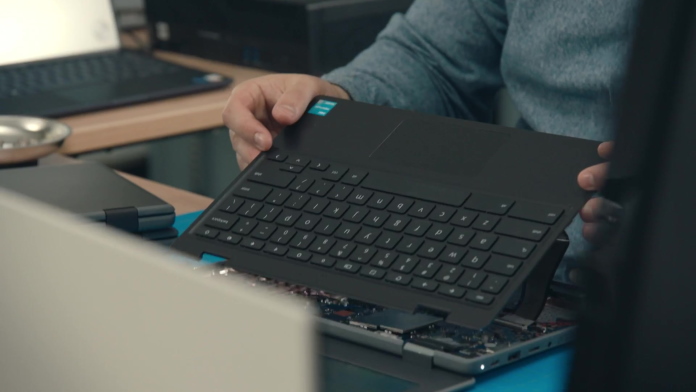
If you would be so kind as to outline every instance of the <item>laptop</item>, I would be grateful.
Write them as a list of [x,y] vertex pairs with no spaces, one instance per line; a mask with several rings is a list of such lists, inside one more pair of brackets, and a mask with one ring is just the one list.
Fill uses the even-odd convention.
[[[197,258],[216,260],[232,270],[310,288],[334,297],[314,296],[315,301],[331,305],[322,311],[324,333],[408,358],[418,357],[429,366],[467,375],[483,373],[573,340],[572,315],[560,311],[566,299],[547,299],[549,283],[568,243],[563,231],[590,195],[579,188],[575,180],[581,170],[599,162],[596,142],[470,122],[319,96],[296,125],[286,128],[274,142],[273,150],[260,154],[172,246]],[[558,293],[570,298],[576,295],[573,291]]]
[[157,59],[148,54],[122,49],[111,0],[33,0],[29,1],[14,1],[4,7],[0,17],[0,34],[4,37],[0,46],[0,114],[14,114],[55,117],[118,106],[218,88],[228,85],[231,80],[220,75],[184,67]]
[[0,278],[0,309],[3,319],[0,335],[0,390],[7,392],[44,391],[69,392],[108,391],[284,391],[305,392],[314,390],[317,383],[315,329],[312,311],[296,300],[229,281],[224,285],[193,273],[185,258],[111,229],[87,226],[79,219],[16,194],[0,190],[0,246],[2,250],[3,272]]

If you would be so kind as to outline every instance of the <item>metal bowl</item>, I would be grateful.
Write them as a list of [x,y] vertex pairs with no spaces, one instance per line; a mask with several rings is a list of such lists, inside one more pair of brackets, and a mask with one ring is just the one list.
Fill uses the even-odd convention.
[[70,127],[57,121],[48,119],[23,116],[0,116],[0,165],[20,163],[37,159],[55,152],[72,132]]

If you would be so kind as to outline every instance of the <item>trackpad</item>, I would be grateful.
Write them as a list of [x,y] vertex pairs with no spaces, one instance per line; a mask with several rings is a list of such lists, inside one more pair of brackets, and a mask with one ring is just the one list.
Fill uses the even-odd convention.
[[483,169],[488,161],[509,138],[509,134],[493,131],[474,130],[455,125],[433,121],[419,120],[405,120],[395,131],[390,134],[370,156],[373,159],[386,163],[458,176],[475,176]]

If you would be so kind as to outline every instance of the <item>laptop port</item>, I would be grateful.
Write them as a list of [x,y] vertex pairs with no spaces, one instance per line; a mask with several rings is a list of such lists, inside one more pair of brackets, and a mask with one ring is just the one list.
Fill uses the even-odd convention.
[[520,357],[521,352],[519,351],[518,351],[514,353],[509,355],[508,357],[508,361],[513,361],[519,359]]
[[538,346],[534,347],[528,350],[530,351],[527,352],[532,353],[540,349],[540,348],[541,347]]

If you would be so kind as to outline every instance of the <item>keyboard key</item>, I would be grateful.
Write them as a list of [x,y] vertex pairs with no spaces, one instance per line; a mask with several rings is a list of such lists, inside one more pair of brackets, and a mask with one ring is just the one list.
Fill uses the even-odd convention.
[[445,245],[440,243],[436,243],[428,241],[425,245],[421,247],[420,251],[418,253],[419,256],[430,259],[435,259],[439,256],[443,249],[444,249]]
[[320,171],[324,171],[331,166],[327,163],[322,161],[314,160],[310,163],[309,168],[311,169]]
[[326,208],[329,204],[329,201],[324,199],[314,198],[304,207],[304,211],[309,213],[316,214],[321,214]]
[[266,156],[268,159],[279,162],[283,162],[287,159],[287,155],[282,153],[268,153]]
[[392,231],[399,232],[403,231],[410,221],[412,219],[404,216],[396,215],[390,218],[384,225],[384,229]]
[[458,212],[451,221],[451,224],[462,227],[469,227],[479,214],[476,212],[464,210]]
[[352,206],[344,216],[344,220],[355,223],[360,223],[368,215],[369,209],[362,207],[358,207]]
[[486,278],[487,274],[477,271],[467,270],[457,284],[460,286],[465,287],[472,289],[478,289]]
[[221,229],[226,231],[231,229],[234,224],[239,219],[235,216],[226,214],[221,214],[217,213],[219,214],[214,214],[207,218],[204,225],[211,227]]
[[470,251],[464,258],[460,265],[470,268],[479,269],[487,262],[490,257],[490,255],[486,253],[475,251]]
[[355,238],[355,242],[367,245],[372,245],[376,241],[379,236],[381,232],[375,229],[364,227],[360,231]]
[[391,251],[379,251],[370,264],[370,265],[381,268],[388,269],[399,257],[398,253]]
[[564,210],[562,208],[527,202],[519,202],[511,209],[509,216],[551,225],[555,223],[559,217],[563,214]]
[[326,170],[322,176],[323,179],[332,181],[336,182],[340,180],[347,171],[347,169],[345,168],[340,167],[336,166],[332,166],[327,170]]
[[363,171],[355,170],[351,169],[348,173],[343,179],[342,182],[351,185],[355,185],[355,186],[359,185],[362,180],[366,177],[368,173]]
[[431,261],[427,261],[429,262],[420,263],[420,265],[414,272],[414,276],[418,276],[418,277],[430,279],[434,277],[435,275],[440,269],[442,267],[442,263]]
[[241,241],[243,237],[240,236],[235,234],[227,233],[223,233],[218,239],[218,241],[231,244],[239,244]]
[[498,238],[496,235],[484,233],[479,233],[475,238],[470,244],[471,248],[482,250],[489,250],[497,240]]
[[355,244],[343,241],[340,241],[334,246],[330,253],[331,256],[342,259],[347,259],[356,247]]
[[298,232],[293,238],[293,239],[290,243],[291,247],[299,249],[307,249],[316,237],[313,233],[308,233]]
[[398,234],[394,233],[385,232],[380,235],[378,240],[375,245],[380,248],[387,249],[389,250],[394,249],[399,242],[402,238],[402,236]]
[[375,247],[360,245],[356,249],[352,254],[350,258],[351,261],[354,261],[359,263],[364,264],[368,263],[377,252],[377,250]]
[[250,238],[244,238],[241,242],[241,246],[245,247],[250,249],[259,250],[263,248],[265,244],[262,241]]
[[375,193],[370,199],[368,203],[368,207],[369,207],[381,210],[385,209],[393,199],[393,196],[385,194],[379,193]]
[[385,280],[389,282],[401,285],[408,285],[412,280],[412,279],[409,275],[393,272],[389,272],[386,277]]
[[499,215],[503,215],[506,214],[513,204],[514,200],[507,198],[496,196],[477,194],[473,194],[467,201],[464,206],[467,208],[479,211],[487,212]]
[[283,210],[279,207],[275,206],[269,206],[267,205],[262,209],[258,215],[257,219],[267,222],[273,222]]
[[300,173],[302,172],[304,168],[303,166],[286,164],[287,165],[283,165],[280,169],[281,170],[294,173]]
[[439,286],[439,284],[431,280],[424,279],[420,278],[415,278],[412,283],[411,286],[417,289],[426,291],[431,292],[435,291]]
[[494,255],[491,259],[487,264],[485,268],[486,271],[506,276],[510,276],[514,275],[521,265],[523,261],[503,256]]
[[352,240],[360,229],[359,225],[347,223],[342,223],[335,235],[338,238],[348,240]]
[[211,239],[214,239],[219,235],[220,231],[214,229],[202,227],[195,231],[195,234],[199,236]]
[[286,210],[280,214],[275,223],[279,225],[285,226],[289,227],[294,225],[301,215],[302,214],[298,211]]
[[489,276],[486,280],[481,289],[483,291],[492,294],[499,294],[508,282],[508,279],[496,276]]
[[299,210],[303,208],[307,204],[311,198],[308,195],[304,194],[293,193],[292,195],[285,204],[286,207],[293,209]]
[[478,304],[488,305],[492,303],[494,298],[493,296],[487,294],[474,292],[469,292],[466,296],[466,300],[471,302],[480,303]]
[[500,218],[495,216],[483,214],[479,216],[471,227],[476,230],[488,232],[492,231],[497,224],[500,220]]
[[314,229],[321,220],[320,216],[314,216],[310,214],[306,214],[293,226],[296,228],[301,230],[310,231],[314,230]]
[[294,156],[291,156],[287,161],[287,163],[296,165],[301,166],[307,166],[310,162],[310,160],[306,158]]
[[516,219],[504,218],[502,222],[497,227],[495,231],[496,233],[520,238],[535,241],[540,241],[548,230],[548,227],[544,225]]
[[243,205],[245,201],[244,200],[240,198],[232,197],[223,203],[219,205],[218,209],[221,211],[230,213],[234,213]]
[[295,180],[295,175],[290,173],[269,169],[253,170],[249,175],[248,180],[254,182],[263,184],[268,185],[279,188],[287,188],[293,180]]
[[440,224],[435,224],[426,234],[426,238],[437,241],[445,241],[452,231],[453,227]]
[[414,220],[405,228],[405,234],[414,236],[421,237],[425,234],[432,225],[430,222],[422,220]]
[[333,267],[336,263],[336,259],[330,257],[320,256],[314,256],[312,259],[311,263],[319,265],[328,268]]
[[401,240],[396,248],[397,252],[405,253],[411,255],[415,254],[423,243],[425,241],[421,239],[405,237],[402,241]]
[[410,274],[418,265],[421,260],[416,257],[412,257],[401,257],[399,262],[395,263],[391,270],[406,274]]
[[453,244],[462,246],[466,246],[475,236],[475,232],[471,230],[465,229],[455,229],[446,242]]
[[274,205],[283,205],[290,196],[292,192],[285,190],[275,190],[267,197],[266,202],[267,202]]
[[392,201],[388,207],[388,211],[397,213],[404,214],[408,211],[413,204],[413,200],[408,199],[400,197],[397,197]]
[[232,232],[237,234],[246,235],[250,234],[257,224],[257,222],[253,220],[245,218],[241,218],[234,226],[232,229]]
[[[309,251],[301,250],[292,250],[292,249],[288,251],[287,256],[288,257],[295,260],[302,261],[309,261],[312,256]],[[312,261],[313,264],[316,261]]]
[[522,240],[515,239],[506,237],[501,237],[493,249],[493,252],[522,259],[526,259],[532,252],[536,246],[534,243]]
[[263,206],[263,203],[259,202],[248,202],[250,203],[246,203],[239,211],[239,214],[243,216],[251,218],[255,216],[260,211]]
[[372,227],[376,227],[378,228],[383,226],[384,222],[389,218],[390,214],[384,211],[371,211],[365,219],[364,224]]
[[360,270],[361,266],[358,264],[348,261],[341,261],[337,263],[336,269],[340,271],[351,273],[356,273]]
[[336,242],[336,240],[332,238],[319,236],[315,239],[310,248],[313,253],[325,254],[329,252],[331,248]]
[[257,201],[262,201],[272,192],[272,188],[262,185],[246,183],[233,191],[234,194],[245,198]]
[[273,233],[276,229],[276,226],[268,224],[261,224],[256,227],[256,228],[251,234],[252,237],[262,240],[268,240],[268,239]]
[[438,291],[440,294],[454,298],[458,298],[458,299],[462,298],[465,294],[466,290],[458,287],[452,286],[450,286],[442,285]]
[[427,218],[428,216],[435,206],[434,204],[425,202],[421,202],[419,201],[414,204],[410,209],[408,213],[411,216],[418,218]]
[[361,275],[371,278],[380,280],[381,279],[386,275],[386,271],[376,268],[370,267],[362,268]]
[[348,198],[347,201],[349,203],[358,205],[362,205],[366,204],[370,197],[372,196],[373,192],[369,191],[356,189],[352,193]]
[[329,192],[328,197],[329,199],[341,201],[345,201],[348,196],[350,195],[353,190],[353,187],[345,185],[337,185]]
[[272,242],[284,245],[287,245],[296,233],[296,230],[287,228],[289,229],[281,229],[277,231],[272,235],[271,240]]
[[454,208],[442,206],[438,206],[430,215],[429,219],[439,222],[447,223],[452,217],[456,211]]
[[332,188],[333,187],[333,183],[325,181],[317,181],[309,190],[310,194],[322,197],[326,196]]
[[338,219],[342,217],[348,209],[350,207],[346,204],[342,203],[332,202],[327,210],[325,210],[324,215],[325,216]]
[[288,248],[282,246],[270,244],[267,244],[264,249],[264,252],[280,256],[284,256],[288,251]]
[[309,188],[314,182],[314,180],[309,178],[298,177],[298,178],[294,180],[292,184],[290,185],[290,189],[291,189],[298,192],[306,192]]
[[463,258],[467,252],[467,250],[463,248],[452,246],[448,246],[445,250],[440,256],[439,260],[451,264],[458,264]]
[[340,221],[325,218],[321,222],[316,228],[315,233],[330,236],[334,233],[339,226],[340,225]]
[[454,266],[446,266],[441,269],[435,278],[436,280],[444,283],[455,284],[459,279],[464,272],[464,270],[462,267]]

